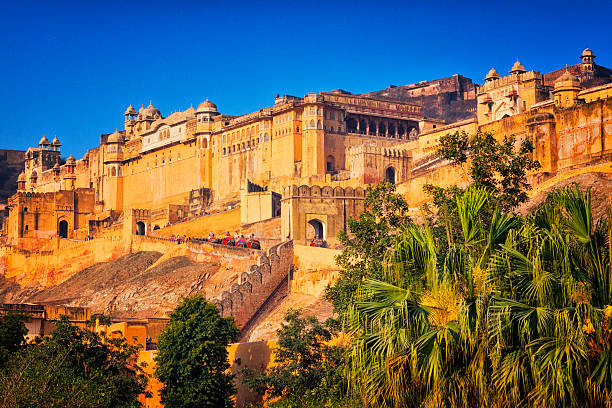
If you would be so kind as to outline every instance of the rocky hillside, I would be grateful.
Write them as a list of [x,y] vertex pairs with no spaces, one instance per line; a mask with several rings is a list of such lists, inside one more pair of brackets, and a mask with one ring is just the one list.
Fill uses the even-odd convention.
[[60,284],[39,290],[31,287],[20,288],[5,281],[4,290],[0,292],[4,302],[24,302],[89,307],[93,313],[111,314],[115,317],[138,318],[163,316],[172,310],[182,297],[195,293],[204,293],[210,296],[217,296],[215,285],[214,275],[220,268],[219,264],[199,264],[184,256],[176,256],[163,259],[160,252],[136,252],[108,262],[98,263],[79,272]]
[[608,207],[612,205],[612,173],[596,172],[589,172],[569,177],[557,182],[546,185],[533,191],[533,196],[525,203],[518,208],[518,213],[527,214],[533,211],[546,200],[549,193],[555,189],[574,184],[578,185],[582,190],[591,189],[592,208],[594,217],[596,220],[606,213]]

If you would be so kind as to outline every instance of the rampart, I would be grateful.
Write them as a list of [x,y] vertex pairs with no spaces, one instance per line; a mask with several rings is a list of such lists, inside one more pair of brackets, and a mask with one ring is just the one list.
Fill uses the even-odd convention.
[[238,327],[244,327],[257,313],[272,293],[288,278],[293,262],[293,241],[285,241],[270,248],[266,255],[261,255],[255,265],[250,266],[248,272],[241,273],[238,283],[232,285],[229,290],[223,292],[220,299],[212,300],[218,307],[223,316],[233,316]]
[[304,185],[300,186],[293,185],[285,188],[283,192],[281,218],[281,232],[284,239],[292,239],[298,244],[303,245],[316,236],[325,240],[332,249],[338,244],[337,237],[339,231],[348,231],[348,220],[357,217],[363,210],[364,206],[365,192],[363,188],[320,186],[315,185],[311,186]]

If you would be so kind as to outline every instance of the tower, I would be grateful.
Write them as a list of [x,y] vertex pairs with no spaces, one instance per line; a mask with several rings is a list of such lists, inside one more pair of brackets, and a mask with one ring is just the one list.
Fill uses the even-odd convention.
[[583,80],[590,79],[594,78],[594,60],[595,56],[592,51],[587,47],[583,52],[580,58],[582,61],[580,65],[580,72]]
[[136,111],[131,104],[130,104],[128,108],[126,110],[124,114],[125,119],[124,122],[125,127],[126,135],[131,136],[133,132],[133,128],[135,124],[135,119],[137,115]]

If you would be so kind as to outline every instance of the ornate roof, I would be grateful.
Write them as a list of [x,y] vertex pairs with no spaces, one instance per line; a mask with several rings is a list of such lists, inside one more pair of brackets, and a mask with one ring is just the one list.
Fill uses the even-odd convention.
[[18,182],[25,182],[26,180],[26,175],[24,171],[23,171],[19,174],[18,178]]
[[198,113],[209,112],[217,112],[217,106],[206,98],[206,100],[199,104],[197,110]]
[[49,142],[45,135],[43,135],[38,144],[40,146],[49,146],[50,143]]
[[508,72],[513,73],[519,73],[526,72],[526,70],[519,61],[518,58],[517,60],[512,67],[512,69]]
[[62,146],[61,145],[61,144],[58,138],[56,137],[58,136],[54,136],[54,137],[51,143],[51,146],[58,147]]
[[150,104],[142,111],[143,117],[151,117],[155,118],[157,117],[161,117],[161,113],[152,103],[150,100]]
[[124,141],[123,135],[119,132],[117,130],[111,134],[107,139],[107,143],[123,143]]
[[567,90],[578,89],[576,90],[582,89],[581,83],[579,78],[568,71],[570,70],[566,70],[564,74],[559,77],[554,83],[554,91]]
[[489,72],[487,74],[485,78],[486,81],[497,79],[501,78],[494,68],[491,68]]
[[587,47],[583,52],[581,56],[581,57],[585,57],[589,56],[591,57],[595,57],[595,56],[590,48]]
[[126,110],[124,114],[124,116],[132,115],[136,115],[137,113],[135,109],[133,107],[131,103],[128,108]]
[[76,163],[76,161],[72,154],[70,154],[66,161],[66,165],[75,165]]

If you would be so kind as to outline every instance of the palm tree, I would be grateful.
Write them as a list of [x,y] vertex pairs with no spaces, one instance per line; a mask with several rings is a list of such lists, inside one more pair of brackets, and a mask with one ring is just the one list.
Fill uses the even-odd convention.
[[554,192],[534,214],[524,217],[503,213],[497,208],[490,209],[490,193],[484,188],[470,188],[455,200],[463,237],[452,242],[436,240],[427,226],[407,225],[390,253],[384,281],[367,280],[363,282],[353,305],[345,315],[346,329],[353,340],[350,350],[350,376],[365,405],[387,407],[437,406],[460,407],[612,406],[612,298],[610,248],[612,233],[609,216],[595,224],[592,220],[589,191],[582,192],[576,187],[568,187]]

